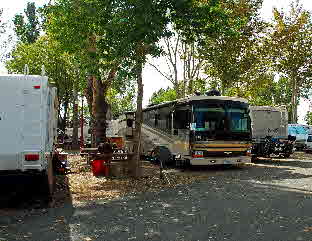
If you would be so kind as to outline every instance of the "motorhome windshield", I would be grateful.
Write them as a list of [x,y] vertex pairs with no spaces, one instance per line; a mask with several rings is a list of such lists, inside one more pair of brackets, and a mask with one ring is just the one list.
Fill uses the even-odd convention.
[[237,138],[242,139],[250,138],[251,129],[250,126],[250,119],[247,105],[242,105],[210,104],[195,104],[193,109],[194,121],[191,128],[195,131],[196,140],[215,139],[233,139]]

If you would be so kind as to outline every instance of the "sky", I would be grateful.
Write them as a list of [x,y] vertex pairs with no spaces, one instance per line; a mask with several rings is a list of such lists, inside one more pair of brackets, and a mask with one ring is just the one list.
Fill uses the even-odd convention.
[[[143,104],[145,106],[147,105],[152,93],[162,88],[167,88],[170,84],[168,80],[164,79],[154,68],[147,64],[144,69],[143,74],[144,93]],[[17,13],[22,13],[26,5],[29,0],[0,0],[0,8],[4,9],[5,14],[4,16],[6,20],[11,19]],[[272,11],[273,7],[278,7],[276,8],[281,9],[288,10],[291,0],[264,0],[262,9],[261,10],[261,15],[263,18],[268,20],[272,18]],[[309,108],[310,102],[302,99],[299,106],[298,110],[299,118],[299,123],[304,123],[303,119],[305,115]],[[165,63],[162,58],[152,60],[154,64],[159,65],[161,69],[166,70],[167,68]],[[312,11],[312,0],[301,0],[301,4],[303,5],[305,9]],[[41,6],[44,4],[49,2],[49,0],[33,0],[37,6]],[[0,63],[0,74],[6,72],[3,63]],[[2,41],[0,38],[0,42]]]

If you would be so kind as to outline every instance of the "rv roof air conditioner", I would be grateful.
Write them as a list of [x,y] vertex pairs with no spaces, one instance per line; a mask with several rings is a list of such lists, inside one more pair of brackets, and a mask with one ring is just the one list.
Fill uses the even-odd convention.
[[221,96],[220,92],[218,91],[219,90],[213,89],[207,92],[206,93],[207,96]]

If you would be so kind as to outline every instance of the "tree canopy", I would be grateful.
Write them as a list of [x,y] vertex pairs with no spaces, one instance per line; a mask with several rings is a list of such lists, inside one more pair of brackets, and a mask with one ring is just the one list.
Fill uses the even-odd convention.
[[[24,10],[25,15],[21,14],[16,14],[13,20],[15,27],[14,29],[17,36],[20,41],[24,43],[34,43],[38,38],[40,34],[40,29],[39,12],[37,8],[36,7],[34,2],[28,2],[25,11]],[[26,15],[26,19],[25,21],[25,17]]]

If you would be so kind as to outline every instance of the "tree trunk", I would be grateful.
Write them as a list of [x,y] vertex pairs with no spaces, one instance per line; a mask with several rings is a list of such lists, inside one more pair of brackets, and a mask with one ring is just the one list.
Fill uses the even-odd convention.
[[66,128],[67,124],[68,108],[69,104],[69,100],[67,98],[64,102],[63,106],[64,108],[64,112],[61,125],[61,130],[65,133]]
[[95,120],[92,109],[93,97],[93,77],[91,76],[89,76],[87,82],[87,86],[85,90],[85,96],[87,100],[89,112],[90,114],[90,121],[89,126],[91,133],[91,146],[94,147],[96,146],[95,142],[94,127],[94,118]]
[[291,106],[291,123],[297,123],[297,109],[298,95],[297,84],[297,80],[294,76],[292,79],[293,83],[292,84],[292,89]]
[[93,94],[92,111],[94,118],[94,126],[95,144],[97,147],[100,143],[104,143],[106,138],[106,115],[108,106],[107,103],[105,96],[106,91],[104,85],[101,80],[100,80],[95,77],[93,77]]
[[106,95],[109,88],[116,74],[116,69],[112,68],[109,74],[107,79],[104,81],[102,81],[98,79],[94,76],[92,77],[93,81],[93,94],[92,111],[94,118],[94,127],[95,141],[95,145],[97,146],[101,143],[105,142],[106,138],[106,117],[109,106],[106,100]]
[[140,160],[141,148],[141,129],[143,117],[142,107],[143,97],[143,86],[142,75],[143,63],[140,61],[138,61],[136,70],[137,80],[138,91],[137,98],[137,108],[135,118],[135,126],[134,141],[133,139],[134,145],[134,155],[129,164],[130,165],[129,169],[130,173],[129,172],[130,176],[135,177],[137,178],[141,176],[141,164]]
[[73,111],[73,129],[72,144],[72,148],[75,149],[79,148],[78,139],[78,130],[79,126],[78,113],[78,95],[76,87],[74,90],[74,94]]
[[193,94],[194,91],[193,86],[194,88],[194,83],[193,78],[190,78],[189,81],[188,91],[190,95]]

